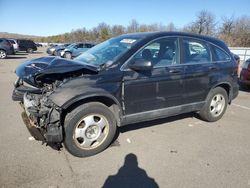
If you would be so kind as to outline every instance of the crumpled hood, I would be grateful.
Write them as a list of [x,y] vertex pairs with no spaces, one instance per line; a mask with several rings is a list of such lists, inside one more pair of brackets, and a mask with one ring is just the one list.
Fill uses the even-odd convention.
[[17,76],[21,78],[28,83],[32,85],[36,86],[38,80],[47,80],[48,82],[52,82],[55,80],[69,76],[69,74],[73,74],[74,72],[91,73],[96,74],[98,71],[98,67],[85,64],[81,63],[77,61],[65,59],[54,57],[42,57],[40,58],[32,59],[24,62],[17,67],[15,73],[16,71]]

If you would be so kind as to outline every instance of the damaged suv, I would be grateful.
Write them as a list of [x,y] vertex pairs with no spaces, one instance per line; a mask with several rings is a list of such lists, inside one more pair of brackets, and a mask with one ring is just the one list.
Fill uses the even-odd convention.
[[175,32],[153,32],[151,33],[138,33],[122,35],[108,40],[94,47],[72,60],[50,57],[43,57],[27,61],[17,67],[16,72],[18,78],[16,82],[12,97],[14,101],[20,101],[24,109],[22,116],[26,125],[35,139],[51,144],[59,145],[63,144],[70,153],[79,157],[91,156],[100,152],[109,146],[115,136],[117,127],[133,123],[139,122],[191,112],[197,112],[202,119],[211,122],[219,120],[226,110],[228,104],[238,95],[237,72],[237,65],[228,48],[223,42],[217,39],[199,35]]

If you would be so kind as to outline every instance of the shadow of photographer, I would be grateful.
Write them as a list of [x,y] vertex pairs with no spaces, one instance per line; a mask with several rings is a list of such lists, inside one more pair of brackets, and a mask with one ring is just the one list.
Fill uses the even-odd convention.
[[139,168],[138,164],[137,157],[135,154],[131,153],[125,157],[124,165],[119,169],[117,174],[109,176],[106,180],[103,186],[103,188],[118,188],[116,187],[123,188],[156,188],[160,187],[158,185],[153,178],[149,177],[144,169]]

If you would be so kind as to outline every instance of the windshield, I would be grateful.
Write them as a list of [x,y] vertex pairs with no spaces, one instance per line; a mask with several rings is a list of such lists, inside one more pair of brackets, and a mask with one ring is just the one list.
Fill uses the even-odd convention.
[[120,37],[112,38],[108,40],[93,47],[74,59],[85,64],[100,65],[107,64],[105,63],[111,64],[119,57],[126,52],[139,41],[139,38],[135,38],[126,36],[122,36]]

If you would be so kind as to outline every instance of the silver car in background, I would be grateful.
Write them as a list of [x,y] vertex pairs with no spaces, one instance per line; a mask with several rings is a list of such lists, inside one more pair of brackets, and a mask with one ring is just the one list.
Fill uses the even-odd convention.
[[74,43],[68,46],[68,47],[61,51],[60,56],[64,58],[71,59],[80,55],[81,54],[94,46],[96,45],[93,43]]

